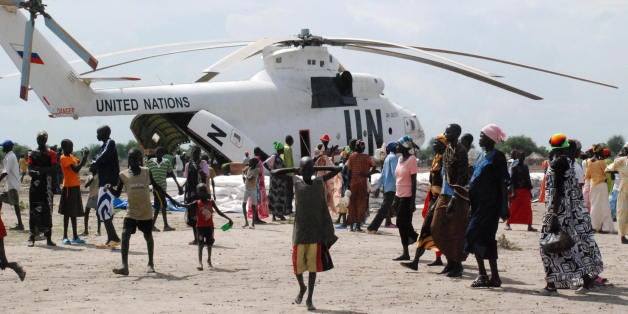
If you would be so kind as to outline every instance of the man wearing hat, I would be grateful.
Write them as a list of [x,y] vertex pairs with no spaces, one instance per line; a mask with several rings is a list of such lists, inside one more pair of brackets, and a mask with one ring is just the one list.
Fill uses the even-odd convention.
[[5,187],[5,191],[0,194],[0,210],[4,202],[14,206],[15,213],[17,217],[17,225],[10,230],[24,230],[24,228],[21,217],[19,205],[19,195],[18,193],[21,187],[19,166],[17,158],[13,150],[14,143],[10,140],[7,140],[2,143],[2,148],[5,155],[3,162],[3,171],[0,175],[0,181],[6,177]]

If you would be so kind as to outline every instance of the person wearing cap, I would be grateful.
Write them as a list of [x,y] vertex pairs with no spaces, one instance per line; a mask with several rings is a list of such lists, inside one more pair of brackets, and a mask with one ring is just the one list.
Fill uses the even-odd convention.
[[590,198],[591,208],[590,213],[591,219],[591,223],[595,231],[599,233],[603,233],[614,232],[614,224],[612,220],[610,205],[608,196],[608,189],[606,181],[607,180],[605,170],[607,166],[603,156],[603,148],[599,143],[594,150],[595,156],[588,160],[586,169],[585,178],[586,180],[590,180]]
[[417,184],[416,179],[418,171],[418,163],[414,154],[416,145],[410,136],[405,136],[398,140],[397,152],[400,153],[397,166],[395,170],[396,184],[395,200],[397,205],[396,208],[397,216],[396,223],[402,246],[402,254],[392,260],[398,261],[410,259],[408,248],[409,245],[417,240],[418,236],[412,224],[413,214],[416,208],[416,188]]
[[435,244],[431,232],[431,226],[433,219],[435,206],[441,193],[443,180],[442,173],[442,156],[447,146],[447,141],[444,134],[439,134],[432,143],[432,147],[435,154],[433,160],[430,170],[429,183],[430,183],[424,206],[423,215],[424,219],[417,242],[417,246],[414,258],[411,262],[401,262],[402,267],[403,266],[417,271],[420,258],[426,250],[435,249],[435,254],[436,258],[433,262],[428,264],[428,266],[439,266],[443,265],[441,256],[442,254]]
[[449,124],[444,133],[448,144],[443,156],[443,186],[434,211],[434,215],[431,227],[432,236],[436,245],[447,258],[447,264],[440,274],[445,274],[449,277],[461,277],[463,270],[462,262],[466,259],[467,255],[464,251],[465,231],[467,227],[469,202],[467,186],[469,179],[469,167],[467,149],[458,140],[461,134],[461,127],[457,124]]
[[[474,254],[478,265],[478,277],[471,283],[471,287],[501,287],[501,282],[497,265],[498,254],[496,236],[499,220],[503,216],[504,208],[507,208],[507,190],[506,186],[510,179],[508,172],[506,158],[503,152],[495,148],[495,144],[506,140],[506,135],[497,124],[488,124],[481,129],[479,140],[479,145],[483,150],[477,158],[469,184],[470,214],[471,218],[465,233],[465,242],[464,246],[465,252]],[[492,277],[489,278],[483,261],[488,259]],[[530,197],[526,200],[530,204]]]
[[2,148],[5,155],[3,162],[3,169],[0,175],[0,181],[6,178],[5,185],[5,191],[0,194],[0,209],[2,208],[2,204],[6,203],[13,206],[17,219],[17,225],[11,228],[11,230],[24,230],[24,226],[22,222],[21,214],[19,204],[19,193],[21,186],[19,166],[17,158],[13,150],[14,144],[11,140],[7,140],[2,143]]
[[619,184],[617,199],[617,206],[616,204],[617,211],[618,233],[621,239],[621,244],[628,244],[628,239],[625,238],[628,234],[628,142],[623,147],[618,156],[611,164],[606,167],[605,171],[612,173],[616,173],[619,178],[620,183]]
[[57,159],[56,152],[47,147],[48,134],[44,131],[40,131],[37,136],[38,148],[29,152],[28,162],[29,164],[29,174],[31,178],[31,182],[29,192],[29,227],[30,233],[28,241],[28,246],[34,246],[36,236],[43,233],[46,238],[48,246],[57,246],[51,239],[52,231],[52,219],[51,212],[53,205],[52,195],[54,190],[53,184],[54,180],[52,176],[56,176],[56,169]]
[[[271,212],[273,221],[279,220],[284,221],[286,220],[284,211],[286,191],[285,191],[287,183],[285,182],[290,178],[286,175],[278,175],[276,176],[271,176],[270,183],[270,189],[268,197],[268,201],[269,211]],[[263,162],[263,165],[270,171],[278,169],[286,167],[283,160],[280,156],[284,151],[284,144],[280,142],[276,141],[272,144],[275,151],[276,152]]]
[[386,151],[387,155],[384,161],[380,178],[377,184],[377,190],[383,190],[383,201],[376,215],[367,228],[369,234],[376,234],[383,220],[386,219],[386,226],[389,227],[392,225],[391,212],[396,190],[396,182],[395,171],[397,166],[398,160],[396,153],[398,142],[392,141],[386,145]]
[[544,266],[546,286],[538,291],[539,295],[548,296],[558,295],[557,288],[569,288],[576,282],[582,280],[583,284],[575,293],[584,294],[593,288],[594,280],[603,270],[603,264],[600,251],[595,241],[591,220],[585,206],[580,188],[571,164],[572,160],[568,140],[565,134],[559,133],[551,136],[549,142],[551,149],[551,161],[547,173],[546,209],[542,219],[542,226],[539,239],[544,239],[554,232],[553,221],[558,221],[560,230],[566,232],[575,243],[571,248],[557,253],[549,253],[540,248],[541,260]]
[[350,231],[355,231],[362,232],[361,225],[365,219],[368,208],[368,189],[367,180],[370,175],[372,170],[376,164],[368,154],[364,154],[365,144],[362,140],[358,139],[355,145],[355,152],[350,155],[347,164],[347,172],[350,179],[349,188],[351,191],[351,196],[348,208],[348,214],[347,221],[350,226]]

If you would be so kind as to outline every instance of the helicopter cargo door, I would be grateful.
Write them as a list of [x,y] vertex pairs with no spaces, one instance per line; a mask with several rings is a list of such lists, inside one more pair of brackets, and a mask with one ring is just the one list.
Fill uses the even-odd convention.
[[258,145],[239,130],[229,123],[221,118],[205,110],[201,110],[195,114],[190,120],[187,126],[188,134],[194,137],[194,139],[208,145],[228,159],[232,161],[240,160],[244,155],[246,151],[251,151]]

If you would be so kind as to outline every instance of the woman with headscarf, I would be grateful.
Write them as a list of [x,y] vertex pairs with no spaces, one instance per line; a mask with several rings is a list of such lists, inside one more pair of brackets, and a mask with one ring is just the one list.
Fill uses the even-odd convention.
[[[606,168],[606,172],[617,173],[620,181],[618,189],[617,204],[617,218],[619,233],[618,231],[622,244],[628,244],[628,239],[626,239],[626,235],[628,235],[628,142],[623,147],[617,158]],[[616,179],[615,183],[617,184],[618,180]]]
[[348,208],[348,215],[347,220],[351,227],[351,231],[355,231],[362,232],[361,225],[365,218],[368,208],[368,189],[367,180],[375,163],[369,155],[363,153],[365,149],[365,143],[361,140],[357,140],[355,146],[355,152],[350,155],[348,160],[347,167],[348,176],[350,177],[350,187],[351,193],[350,202]]
[[412,224],[413,213],[415,210],[416,188],[416,179],[418,171],[418,164],[414,152],[415,145],[413,140],[408,136],[404,136],[398,142],[398,151],[401,155],[398,160],[397,168],[395,170],[396,183],[397,217],[396,223],[398,228],[403,251],[401,255],[393,259],[398,261],[410,259],[408,248],[409,244],[417,241],[418,235]]
[[[497,124],[489,124],[482,128],[479,139],[479,146],[484,150],[477,158],[469,185],[469,194],[471,210],[470,214],[471,218],[466,230],[464,250],[475,255],[478,267],[478,277],[472,282],[471,287],[500,287],[501,285],[497,264],[498,255],[497,250],[497,242],[495,238],[502,210],[506,205],[506,188],[509,178],[505,155],[494,147],[496,143],[503,142],[507,136]],[[488,277],[484,262],[488,258],[492,277]]]
[[594,153],[595,153],[594,157],[588,160],[585,175],[585,179],[590,180],[590,197],[591,209],[590,213],[592,226],[596,232],[605,233],[614,231],[614,225],[612,219],[608,194],[608,187],[606,181],[606,175],[605,170],[607,165],[603,157],[603,148],[599,144],[595,146]]
[[594,238],[590,215],[586,209],[583,196],[571,164],[573,160],[570,156],[569,144],[565,134],[560,133],[552,135],[549,142],[552,149],[550,167],[547,173],[546,210],[543,218],[540,239],[543,240],[556,230],[552,227],[554,220],[558,223],[560,230],[566,232],[575,243],[569,248],[557,253],[546,252],[543,248],[539,248],[545,272],[546,287],[539,290],[539,294],[547,296],[557,295],[557,288],[568,288],[578,281],[582,280],[584,285],[575,292],[583,295],[594,286],[594,279],[604,270],[600,252]]
[[[271,176],[270,185],[270,191],[268,197],[268,201],[269,209],[272,214],[272,220],[276,221],[277,218],[283,221],[287,219],[284,216],[285,198],[286,180],[290,178],[283,174],[281,175]],[[275,152],[263,163],[266,168],[271,171],[275,169],[285,168],[284,163],[280,156],[283,152],[284,147],[283,143],[276,141],[273,145]]]
[[442,173],[442,155],[445,151],[447,145],[447,141],[444,134],[439,134],[433,142],[433,149],[435,154],[430,171],[429,181],[430,185],[426,199],[427,203],[422,227],[417,242],[417,247],[415,256],[412,262],[402,262],[401,265],[414,270],[418,270],[419,259],[425,251],[434,248],[436,251],[436,260],[428,265],[429,266],[438,266],[443,265],[440,252],[436,246],[432,237],[431,230],[431,225],[433,218],[435,205],[441,192],[443,180]]

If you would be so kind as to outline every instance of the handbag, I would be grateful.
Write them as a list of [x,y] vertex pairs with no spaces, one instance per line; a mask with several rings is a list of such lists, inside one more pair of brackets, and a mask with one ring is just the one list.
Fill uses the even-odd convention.
[[557,217],[553,216],[549,234],[544,238],[540,240],[540,245],[544,252],[550,254],[554,254],[570,249],[575,243],[571,236],[563,230],[561,228]]

